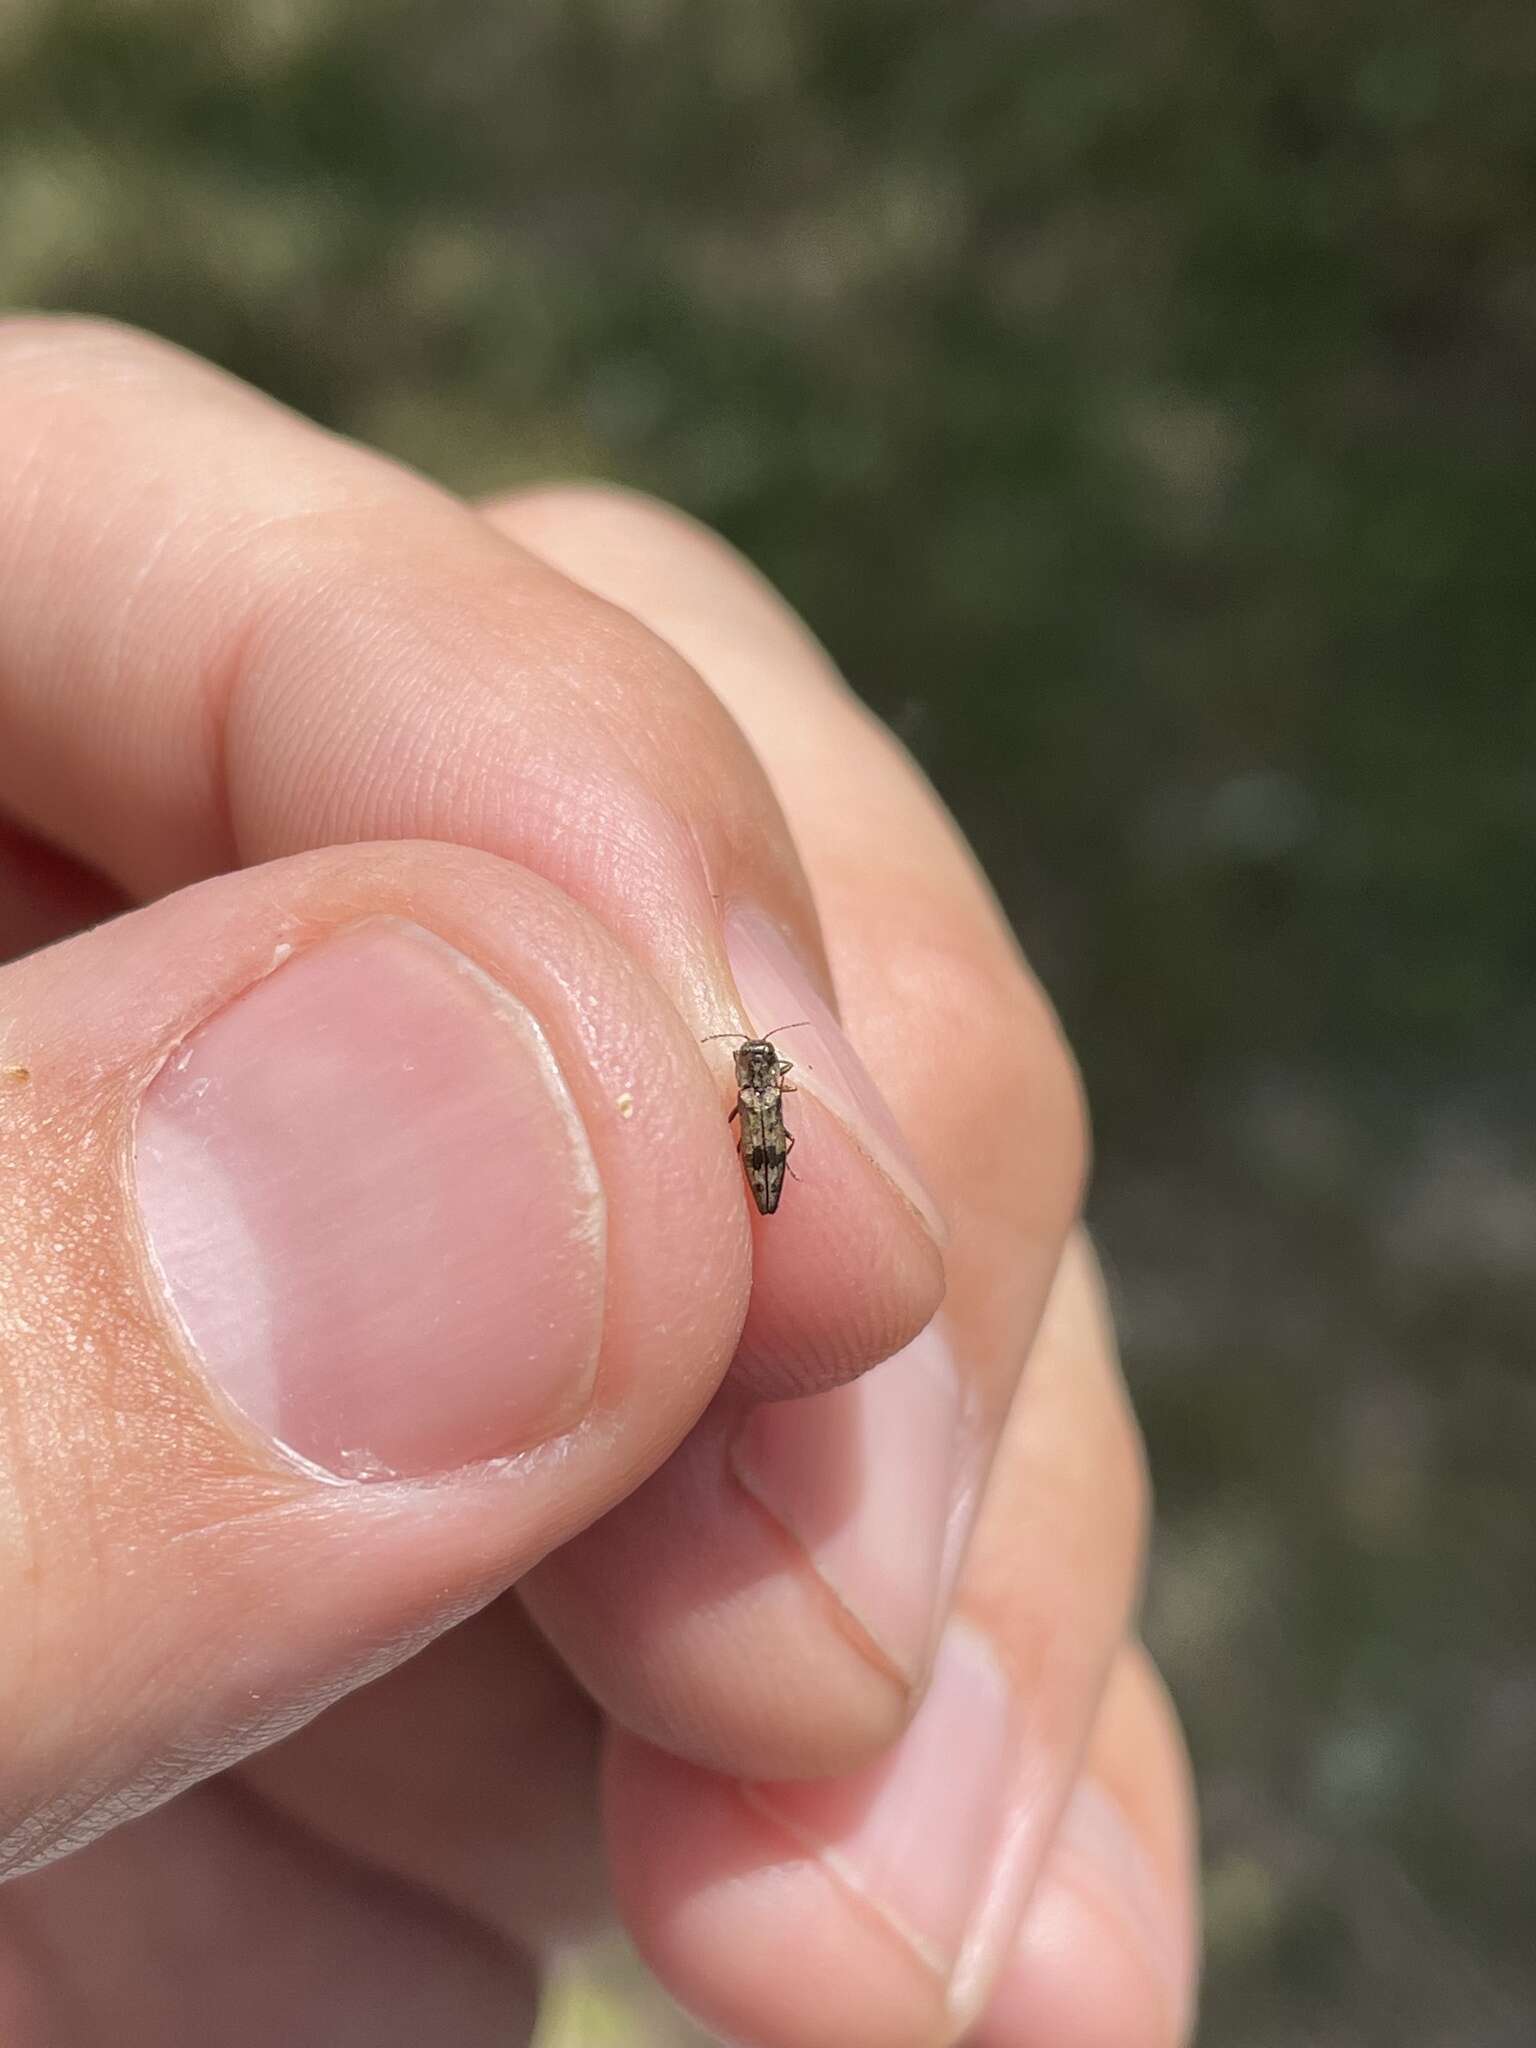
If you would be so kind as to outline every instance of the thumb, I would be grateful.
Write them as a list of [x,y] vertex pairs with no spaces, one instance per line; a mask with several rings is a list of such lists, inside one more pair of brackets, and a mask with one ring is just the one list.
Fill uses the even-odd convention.
[[655,986],[583,911],[542,879],[486,855],[408,844],[332,850],[217,879],[0,970],[0,1876],[31,1867],[277,1736],[485,1600],[636,1483],[688,1428],[725,1370],[746,1305],[751,1256],[737,1168],[716,1088],[690,1034]]

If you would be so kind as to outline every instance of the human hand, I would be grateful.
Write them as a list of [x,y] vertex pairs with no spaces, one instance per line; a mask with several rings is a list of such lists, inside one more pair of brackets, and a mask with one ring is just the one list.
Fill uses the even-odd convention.
[[[718,2029],[766,2048],[926,2043],[962,2032],[989,2048],[1162,2048],[1180,2038],[1194,1974],[1187,1793],[1176,1729],[1133,1634],[1145,1483],[1076,1207],[1084,1152],[1074,1079],[1053,1021],[934,797],[772,596],[722,546],[661,509],[605,492],[539,493],[473,512],[385,462],[328,438],[175,352],[104,327],[17,321],[0,338],[0,809],[15,824],[0,862],[0,954],[59,935],[124,902],[147,907],[0,971],[0,1874],[0,2038],[21,2048],[92,2043],[504,2042],[530,2017],[547,1946],[618,1910],[667,1985]],[[800,1179],[772,1219],[751,1214],[727,1124],[729,1050],[701,1038],[801,1020],[790,1118]],[[892,1117],[825,1007],[832,985]]]

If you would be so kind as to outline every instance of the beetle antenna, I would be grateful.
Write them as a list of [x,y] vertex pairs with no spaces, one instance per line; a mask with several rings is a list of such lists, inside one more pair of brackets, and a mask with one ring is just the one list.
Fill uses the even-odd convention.
[[[714,1042],[724,1039],[733,1039],[739,1042],[748,1042],[753,1035],[749,1033],[721,1033],[707,1035],[698,1042],[703,1043]],[[763,1034],[760,1041],[772,1039],[784,1031],[796,1028],[806,1028],[812,1020],[800,1020],[795,1023],[774,1027],[772,1031]]]

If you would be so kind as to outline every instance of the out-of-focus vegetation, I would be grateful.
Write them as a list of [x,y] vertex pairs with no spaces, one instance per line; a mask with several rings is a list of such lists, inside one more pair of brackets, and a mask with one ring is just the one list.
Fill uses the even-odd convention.
[[[579,470],[653,487],[725,529],[781,584],[927,766],[974,838],[1073,1032],[1098,1109],[1097,1223],[1115,1276],[1162,1503],[1148,1626],[1186,1714],[1205,1791],[1210,1939],[1207,2039],[1226,2048],[1513,2048],[1536,2010],[1536,1517],[1533,815],[1536,811],[1536,11],[1524,0],[789,0],[751,8],[704,0],[9,0],[0,15],[0,296],[141,321],[463,488]],[[637,2039],[596,1991],[567,2006],[560,2040]]]

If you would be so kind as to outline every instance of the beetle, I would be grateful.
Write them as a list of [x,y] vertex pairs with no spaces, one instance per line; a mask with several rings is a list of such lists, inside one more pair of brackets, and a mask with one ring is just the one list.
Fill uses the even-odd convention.
[[[785,1079],[794,1066],[780,1055],[769,1032],[760,1038],[743,1038],[733,1053],[738,1098],[727,1121],[740,1121],[739,1153],[757,1211],[766,1216],[778,1210],[786,1171],[795,1140],[784,1124],[782,1096],[796,1091]],[[801,1025],[776,1026],[776,1032],[801,1027]],[[728,1033],[714,1035],[721,1038],[738,1036]]]

